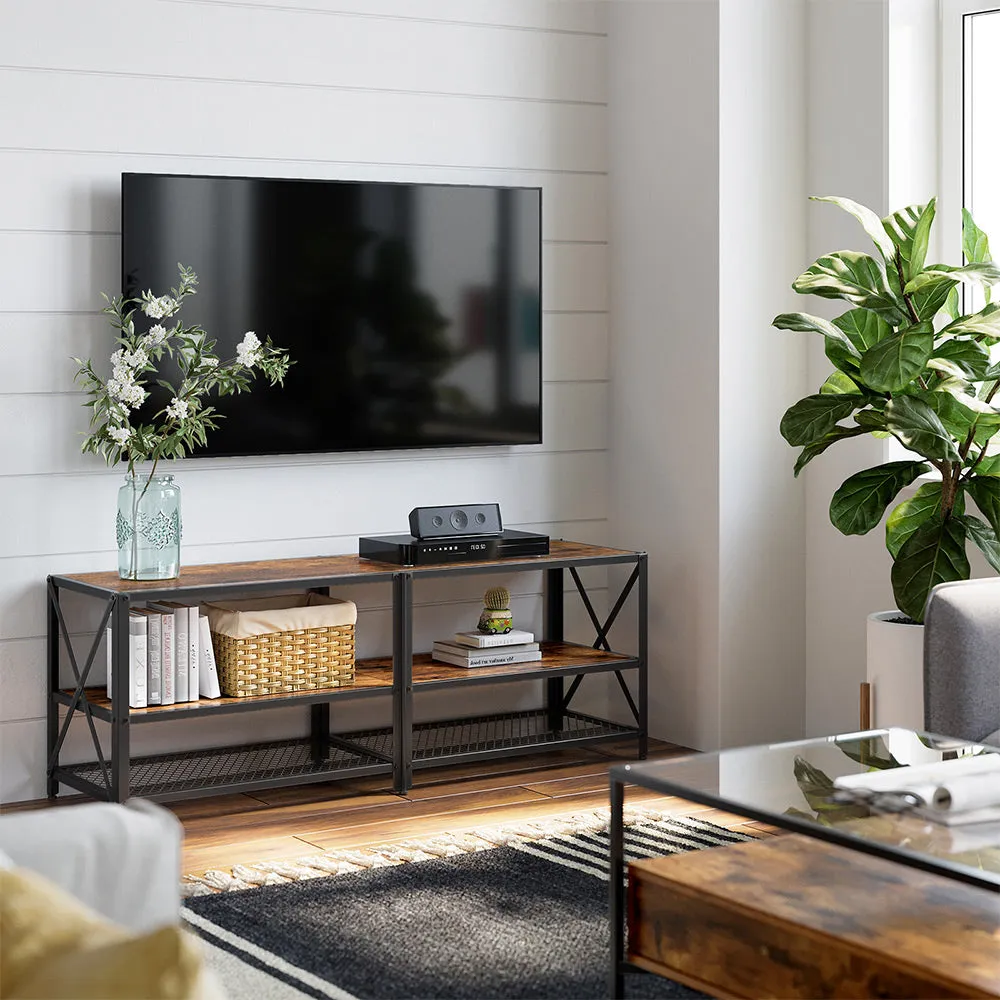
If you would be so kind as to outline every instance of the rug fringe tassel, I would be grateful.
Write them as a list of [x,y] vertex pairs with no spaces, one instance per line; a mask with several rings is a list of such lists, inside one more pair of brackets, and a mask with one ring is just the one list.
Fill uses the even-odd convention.
[[[203,873],[184,876],[181,891],[184,897],[248,889],[264,885],[273,885],[465,854],[562,835],[603,832],[610,827],[610,810],[602,808],[563,816],[443,834],[426,839],[413,839],[359,849],[329,851],[292,860],[268,861],[237,865],[228,871],[213,869]],[[640,826],[646,823],[667,821],[699,823],[696,818],[640,807],[626,807],[623,817],[627,826]]]

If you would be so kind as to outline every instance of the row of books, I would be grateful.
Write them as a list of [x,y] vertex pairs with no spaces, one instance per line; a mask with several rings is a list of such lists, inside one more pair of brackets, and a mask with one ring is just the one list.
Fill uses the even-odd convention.
[[[129,708],[136,708],[196,701],[201,697],[216,698],[221,696],[218,674],[208,620],[198,607],[171,602],[161,602],[129,610]],[[112,629],[107,628],[107,697],[112,698]]]
[[453,665],[470,668],[511,663],[540,661],[542,657],[539,643],[535,641],[533,633],[522,630],[512,629],[509,633],[495,634],[483,634],[473,631],[455,633],[451,639],[435,641],[432,648],[432,659]]

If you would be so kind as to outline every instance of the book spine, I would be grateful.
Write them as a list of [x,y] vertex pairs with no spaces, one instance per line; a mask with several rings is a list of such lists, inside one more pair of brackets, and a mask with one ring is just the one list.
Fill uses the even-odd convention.
[[175,685],[175,702],[180,703],[187,702],[189,698],[188,688],[189,672],[189,655],[188,614],[187,607],[174,609],[174,628],[176,664]]
[[175,705],[176,659],[174,626],[174,618],[172,612],[161,613],[162,652],[161,673],[161,705]]
[[188,701],[199,701],[200,690],[199,671],[201,642],[199,620],[199,606],[190,606],[188,611],[189,660],[188,665]]
[[199,693],[207,698],[221,698],[221,692],[208,618],[204,615],[199,615],[199,631],[201,638],[201,653],[199,661]]
[[446,653],[472,659],[476,659],[486,656],[504,655],[540,651],[540,644],[536,642],[530,642],[502,647],[496,647],[489,649],[479,649],[441,640],[433,642],[432,651]]
[[162,687],[161,683],[162,669],[162,615],[156,612],[145,615],[147,623],[147,700],[149,705],[160,705],[162,701]]
[[145,615],[131,615],[129,621],[130,642],[129,647],[129,708],[147,708],[146,682],[147,678],[147,632]]
[[533,651],[521,653],[505,654],[494,654],[483,657],[470,657],[434,651],[431,658],[459,666],[470,667],[497,665],[520,662],[530,662],[542,660],[541,651]]
[[475,635],[468,633],[455,633],[454,641],[461,645],[471,648],[487,648],[510,645],[520,645],[534,640],[533,633],[518,632],[514,633],[487,635]]

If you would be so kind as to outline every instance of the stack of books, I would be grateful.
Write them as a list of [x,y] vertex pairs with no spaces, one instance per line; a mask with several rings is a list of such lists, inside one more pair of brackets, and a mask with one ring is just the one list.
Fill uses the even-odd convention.
[[451,639],[435,641],[432,650],[432,659],[458,666],[469,668],[501,664],[537,661],[542,659],[539,643],[534,641],[534,633],[522,630],[513,629],[506,634],[483,634],[476,631],[458,632]]
[[[131,609],[129,613],[129,708],[136,708],[196,701],[201,697],[218,698],[221,694],[207,617],[200,613],[200,607],[160,601],[145,607]],[[107,663],[107,697],[112,698],[112,628],[106,629]]]

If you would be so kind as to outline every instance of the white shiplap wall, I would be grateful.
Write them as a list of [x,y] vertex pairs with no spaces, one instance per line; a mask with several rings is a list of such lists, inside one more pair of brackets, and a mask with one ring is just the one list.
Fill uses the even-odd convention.
[[[111,521],[121,474],[78,452],[87,414],[73,385],[70,357],[104,353],[109,335],[98,310],[100,293],[118,286],[120,172],[133,171],[541,185],[543,189],[544,442],[541,446],[390,454],[184,461],[174,470],[183,491],[184,561],[192,563],[353,551],[358,535],[402,530],[412,505],[499,500],[506,524],[594,542],[605,541],[608,366],[607,278],[606,33],[601,4],[533,0],[57,0],[0,3],[0,553],[0,799],[7,802],[44,795],[44,581],[46,574],[107,569],[116,564]],[[132,738],[141,751],[304,732],[304,712],[284,711],[143,727]],[[417,646],[476,616],[483,579],[465,578],[417,588]],[[530,684],[418,701],[417,718],[536,702],[538,692]],[[358,638],[362,655],[389,650],[388,591],[362,586],[349,593],[362,609]],[[540,581],[534,573],[509,577],[521,620],[540,623]],[[342,729],[386,720],[389,708],[366,701],[334,714]],[[75,723],[68,743],[70,756],[89,758],[87,728]],[[81,634],[94,615],[84,603],[69,603],[70,628]],[[608,685],[591,679],[589,706],[603,709]]]

